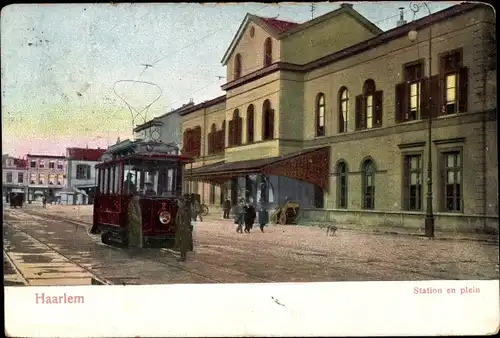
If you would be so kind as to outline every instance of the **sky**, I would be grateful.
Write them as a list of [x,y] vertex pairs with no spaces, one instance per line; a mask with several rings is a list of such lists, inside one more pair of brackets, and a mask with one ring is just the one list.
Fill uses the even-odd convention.
[[[62,155],[67,147],[105,147],[116,142],[118,136],[122,140],[133,137],[132,127],[188,102],[191,97],[197,103],[225,94],[219,87],[225,83],[226,69],[220,62],[247,13],[301,23],[312,19],[310,3],[281,3],[277,4],[255,3],[220,4],[211,3],[113,4],[17,4],[4,7],[1,12],[1,49],[2,133],[2,153],[21,157],[28,153]],[[405,7],[405,19],[409,21],[428,15],[424,7],[415,15],[409,9],[409,2],[364,2],[354,3],[354,9],[385,31],[394,28],[399,16],[399,7]],[[316,17],[338,8],[340,3],[317,3],[313,15]],[[455,4],[451,2],[430,2],[429,7],[433,13]],[[146,68],[144,64],[154,65]]]

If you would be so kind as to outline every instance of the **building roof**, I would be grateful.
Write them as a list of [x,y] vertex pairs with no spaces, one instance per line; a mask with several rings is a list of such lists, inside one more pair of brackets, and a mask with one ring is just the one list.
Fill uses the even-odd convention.
[[29,158],[36,158],[53,159],[66,159],[66,156],[51,155],[47,155],[31,154],[27,154],[26,157]]
[[188,115],[188,114],[201,109],[210,107],[212,106],[226,101],[226,96],[225,94],[220,96],[213,99],[207,100],[196,105],[192,106],[187,109],[183,110],[179,113],[181,116]]
[[71,160],[90,161],[98,162],[100,158],[104,153],[107,150],[98,148],[99,149],[85,148],[67,148],[68,154],[67,160]]
[[[261,68],[238,79],[228,82],[220,87],[224,90],[228,90],[242,85],[268,75],[276,71],[285,70],[296,72],[307,72],[340,60],[345,59],[377,47],[390,41],[407,35],[410,30],[420,30],[428,26],[447,20],[464,13],[487,5],[479,3],[467,3],[465,2],[445,9],[422,18],[406,24],[381,33],[371,38],[341,50],[312,61],[302,65],[283,62],[277,62],[266,68]],[[293,31],[290,31],[283,34],[288,34]]]
[[269,18],[257,16],[257,18],[258,18],[264,22],[264,23],[280,33],[282,33],[294,28],[299,25],[299,23],[288,21],[280,20],[273,18]]

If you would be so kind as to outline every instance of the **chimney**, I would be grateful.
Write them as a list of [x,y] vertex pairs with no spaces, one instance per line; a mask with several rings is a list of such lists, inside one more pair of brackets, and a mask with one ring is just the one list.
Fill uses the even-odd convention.
[[408,23],[406,22],[408,21],[404,20],[404,7],[401,7],[399,8],[400,12],[400,18],[397,22],[397,27],[403,26],[404,25]]
[[189,104],[193,104],[194,102],[193,98],[190,98],[189,100]]
[[340,6],[342,8],[346,7],[353,8],[353,5],[348,3],[341,3]]

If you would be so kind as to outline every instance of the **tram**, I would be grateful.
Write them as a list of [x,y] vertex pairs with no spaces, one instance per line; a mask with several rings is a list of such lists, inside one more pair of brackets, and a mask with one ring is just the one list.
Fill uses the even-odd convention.
[[106,244],[114,245],[148,247],[174,247],[177,225],[181,221],[183,171],[185,164],[194,162],[192,158],[180,155],[177,147],[157,142],[133,141],[127,140],[110,147],[101,158],[102,162],[96,165],[96,194],[94,202],[93,222],[92,233],[100,233],[102,242]]

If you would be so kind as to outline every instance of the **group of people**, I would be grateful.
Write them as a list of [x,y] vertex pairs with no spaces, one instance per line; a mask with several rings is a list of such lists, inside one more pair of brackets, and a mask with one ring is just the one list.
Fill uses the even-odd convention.
[[[264,228],[267,224],[269,220],[268,213],[265,203],[263,199],[261,199],[258,206],[255,206],[252,199],[245,200],[244,198],[240,198],[239,202],[236,206],[235,211],[235,218],[234,222],[237,226],[236,231],[239,233],[250,233],[251,229],[252,229],[258,214],[258,219],[260,231],[264,233]],[[225,199],[223,206],[223,218],[228,219],[230,218],[231,204],[230,199]]]

